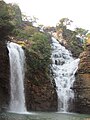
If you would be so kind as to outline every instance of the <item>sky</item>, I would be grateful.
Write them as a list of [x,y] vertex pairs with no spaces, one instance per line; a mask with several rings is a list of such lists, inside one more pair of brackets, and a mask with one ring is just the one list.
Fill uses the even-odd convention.
[[56,26],[56,25],[61,18],[68,18],[73,21],[73,22],[72,26],[77,27],[79,27],[90,30],[90,12],[89,14],[90,10],[90,0],[3,0],[7,3],[17,3],[19,6],[23,14],[27,15],[28,16],[34,16],[39,19],[38,22],[40,24],[42,24],[46,26]]

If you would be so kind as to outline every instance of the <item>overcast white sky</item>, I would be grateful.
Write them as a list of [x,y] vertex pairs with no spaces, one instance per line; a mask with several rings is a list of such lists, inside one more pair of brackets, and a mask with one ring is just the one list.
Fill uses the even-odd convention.
[[29,16],[34,16],[38,18],[39,19],[39,23],[44,25],[48,25],[55,26],[58,21],[62,18],[64,17],[68,17],[70,19],[74,21],[74,25],[77,27],[81,27],[87,29],[89,29],[90,31],[90,0],[3,0],[8,3],[13,2],[11,3],[16,3],[20,6],[22,13],[23,13]]

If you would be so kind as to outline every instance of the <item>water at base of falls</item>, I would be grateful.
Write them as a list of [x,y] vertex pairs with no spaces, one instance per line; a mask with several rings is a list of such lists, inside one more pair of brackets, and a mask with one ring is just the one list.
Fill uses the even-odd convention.
[[52,53],[51,57],[52,61],[52,69],[54,76],[55,81],[57,89],[58,101],[58,111],[64,112],[68,112],[69,105],[69,101],[73,99],[74,98],[74,94],[72,90],[69,88],[73,87],[73,82],[75,81],[75,77],[74,76],[76,71],[78,67],[79,59],[74,59],[71,54],[66,48],[65,50],[65,47],[60,45],[58,41],[54,38],[52,38],[52,43],[51,45],[52,49]]
[[11,93],[10,108],[11,109],[8,111],[14,112],[18,112],[16,113],[22,112],[26,112],[25,102],[24,91],[24,70],[25,58],[23,49],[18,44],[11,42],[9,43],[7,43],[7,47],[9,51],[10,67],[10,77]]

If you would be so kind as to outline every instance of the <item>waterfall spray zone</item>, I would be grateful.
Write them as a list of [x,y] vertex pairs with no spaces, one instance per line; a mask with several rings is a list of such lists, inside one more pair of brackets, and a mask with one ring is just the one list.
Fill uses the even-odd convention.
[[74,96],[74,93],[72,89],[70,88],[73,87],[73,84],[75,80],[75,77],[74,76],[78,67],[79,59],[75,59],[73,58],[71,53],[63,46],[61,46],[59,42],[54,38],[52,38],[52,43],[51,45],[52,49],[52,53],[51,57],[52,61],[52,69],[54,76],[55,81],[57,89],[58,101],[58,111],[63,112],[68,112],[68,110],[70,106],[69,107],[69,102],[73,100]]
[[10,77],[11,93],[10,107],[9,105],[10,109],[10,111],[13,112],[25,112],[26,110],[25,104],[24,89],[24,82],[23,84],[24,80],[24,72],[25,74],[24,70],[25,58],[24,52],[20,45],[19,45],[15,43],[11,42],[7,44],[7,47],[9,51],[10,67]]

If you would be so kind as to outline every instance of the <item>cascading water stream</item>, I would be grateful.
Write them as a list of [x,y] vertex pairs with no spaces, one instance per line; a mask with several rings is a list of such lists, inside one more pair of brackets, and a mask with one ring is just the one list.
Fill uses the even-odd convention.
[[58,111],[64,112],[68,112],[69,105],[69,101],[73,99],[74,97],[74,92],[69,88],[73,87],[73,82],[75,81],[75,77],[74,76],[76,71],[78,67],[79,59],[75,59],[73,58],[71,53],[66,49],[65,48],[65,47],[60,45],[58,41],[54,38],[52,38],[52,43],[51,45],[52,49],[52,53],[51,57],[52,61],[52,69],[54,76],[54,77],[56,84],[57,89],[58,101]]
[[10,67],[10,77],[11,93],[10,107],[10,111],[13,112],[26,112],[25,102],[24,91],[24,69],[25,59],[24,52],[20,45],[16,44],[17,43],[9,42],[11,43],[7,43],[7,47],[9,51]]

